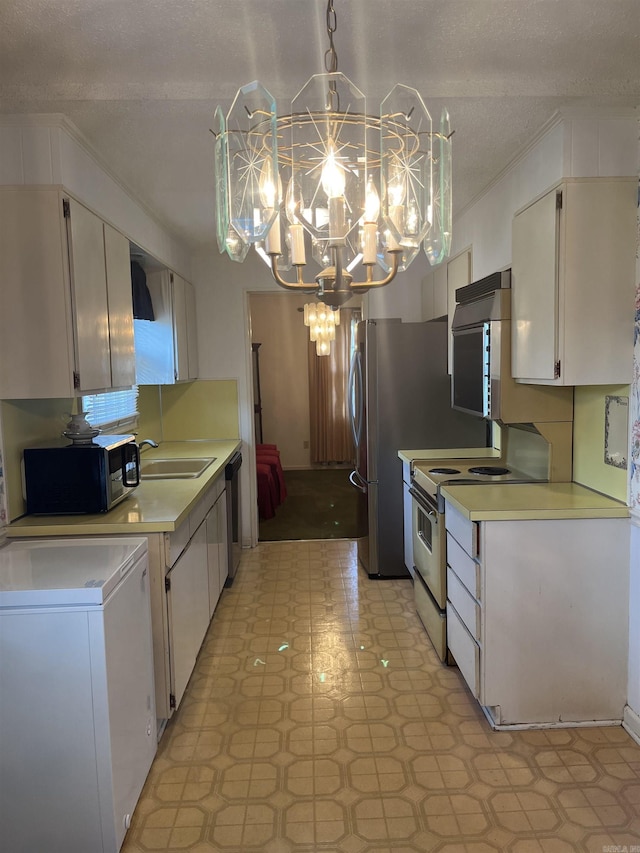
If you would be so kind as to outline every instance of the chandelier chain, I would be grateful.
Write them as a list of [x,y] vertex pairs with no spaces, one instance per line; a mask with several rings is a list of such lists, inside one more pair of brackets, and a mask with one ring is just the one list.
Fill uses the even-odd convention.
[[328,73],[333,73],[337,72],[338,66],[337,52],[336,52],[333,40],[333,35],[337,29],[337,17],[332,0],[328,0],[326,15],[327,32],[329,43],[329,47],[325,53],[325,68]]

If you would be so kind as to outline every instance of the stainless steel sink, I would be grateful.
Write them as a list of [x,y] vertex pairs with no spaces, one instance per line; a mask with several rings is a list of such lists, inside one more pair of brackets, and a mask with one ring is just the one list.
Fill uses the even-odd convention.
[[215,461],[217,457],[201,457],[197,458],[165,458],[141,459],[140,474],[142,479],[164,479],[197,478]]

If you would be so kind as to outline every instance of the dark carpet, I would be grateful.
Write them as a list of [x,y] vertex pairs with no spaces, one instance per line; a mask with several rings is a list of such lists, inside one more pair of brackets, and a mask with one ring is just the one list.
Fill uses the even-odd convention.
[[359,493],[349,482],[350,468],[323,468],[308,470],[289,470],[284,472],[288,498],[277,508],[275,518],[259,521],[259,541],[266,541],[355,538],[359,535],[357,510]]

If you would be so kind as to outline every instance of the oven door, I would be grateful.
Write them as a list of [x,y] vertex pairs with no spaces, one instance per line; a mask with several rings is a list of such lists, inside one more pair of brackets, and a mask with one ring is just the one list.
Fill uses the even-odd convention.
[[411,486],[410,491],[412,498],[412,534],[415,569],[420,575],[433,599],[441,610],[446,609],[446,562],[444,520],[444,515],[438,512],[436,504],[432,504],[428,497]]

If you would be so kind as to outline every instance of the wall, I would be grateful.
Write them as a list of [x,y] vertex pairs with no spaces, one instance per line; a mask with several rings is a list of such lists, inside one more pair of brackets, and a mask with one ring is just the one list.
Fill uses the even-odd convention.
[[138,403],[139,419],[137,435],[141,439],[150,438],[158,442],[165,441],[207,440],[239,438],[237,383],[233,380],[221,381],[198,381],[172,386],[140,386]]
[[199,381],[161,387],[162,441],[173,441],[239,438],[238,403],[237,384],[235,380],[217,381]]
[[8,520],[7,511],[5,491],[4,461],[1,422],[0,425],[0,546],[4,539],[4,534],[3,532]]
[[236,263],[213,248],[201,250],[194,255],[192,282],[196,292],[200,379],[234,380],[237,384],[239,427],[239,435],[242,440],[244,461],[241,471],[243,542],[244,546],[257,544],[258,529],[256,483],[252,473],[255,469],[255,453],[253,429],[249,299],[248,291],[280,291],[266,267],[255,252],[250,252],[243,265]]
[[626,503],[628,495],[628,475],[627,470],[604,463],[605,419],[605,396],[611,395],[628,397],[630,390],[628,385],[621,386],[590,386],[576,387],[574,397],[574,434],[573,479],[581,484]]
[[306,302],[315,301],[310,295],[281,292],[250,294],[249,299],[252,343],[259,342],[259,369],[262,411],[263,443],[275,443],[280,451],[283,468],[310,468],[309,378],[308,368],[309,331],[303,322],[303,315],[299,310]]
[[139,413],[138,428],[138,435],[140,439],[149,438],[159,443],[162,439],[162,413],[161,406],[160,387],[156,385],[144,385],[139,387],[138,406]]
[[[636,244],[636,293],[635,310],[633,376],[630,398],[630,490],[629,501],[631,508],[630,610],[628,705],[625,714],[625,722],[640,744],[640,619],[638,615],[640,611],[640,205],[638,215],[638,228]],[[640,173],[640,144],[638,150],[639,175]]]
[[373,289],[366,295],[364,305],[364,318],[369,319],[399,318],[405,322],[419,322],[422,318],[422,279],[432,270],[422,249],[412,263],[408,270],[399,274],[390,284],[378,289]]
[[67,423],[75,401],[68,399],[43,399],[39,400],[8,400],[0,401],[0,418],[4,443],[4,465],[6,485],[7,509],[8,520],[12,520],[25,513],[25,505],[22,495],[22,482],[21,469],[22,449],[26,446],[59,438]]

